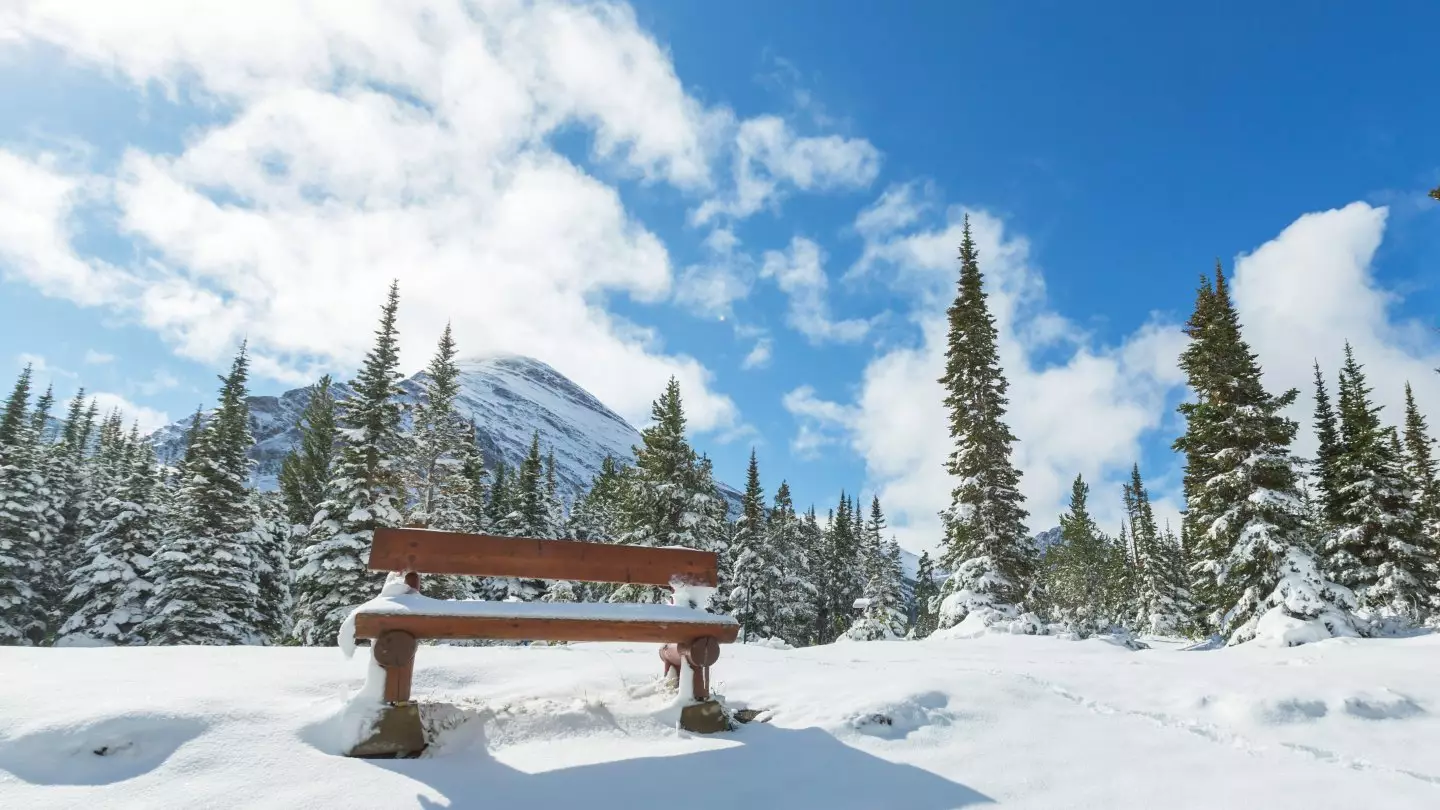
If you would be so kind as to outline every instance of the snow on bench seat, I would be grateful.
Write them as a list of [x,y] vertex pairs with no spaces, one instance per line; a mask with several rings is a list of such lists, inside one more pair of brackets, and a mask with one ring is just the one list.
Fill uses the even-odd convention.
[[738,633],[738,624],[733,617],[713,614],[685,606],[640,604],[511,602],[437,599],[414,593],[380,596],[358,607],[353,614],[356,638],[375,638],[387,630],[402,630],[420,638],[451,639],[467,638],[514,640],[678,642],[709,635],[732,641]]

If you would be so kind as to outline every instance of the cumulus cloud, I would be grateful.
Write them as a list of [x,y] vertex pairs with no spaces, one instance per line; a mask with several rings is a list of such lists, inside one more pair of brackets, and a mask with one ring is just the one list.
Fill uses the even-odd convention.
[[1276,392],[1298,387],[1302,395],[1289,414],[1303,425],[1294,450],[1302,456],[1312,457],[1317,444],[1311,426],[1313,403],[1312,361],[1319,361],[1333,399],[1345,342],[1349,340],[1365,372],[1377,404],[1383,405],[1382,419],[1397,425],[1403,420],[1404,384],[1412,384],[1418,406],[1426,413],[1432,425],[1440,423],[1440,376],[1433,371],[1440,363],[1440,343],[1430,325],[1395,314],[1400,297],[1376,283],[1372,264],[1384,235],[1388,210],[1358,201],[1342,208],[1303,215],[1272,240],[1236,259],[1232,291],[1249,342],[1259,356],[1268,388]]
[[[162,335],[183,356],[220,363],[248,336],[256,374],[295,384],[357,364],[369,343],[376,312],[390,278],[400,278],[403,362],[418,368],[447,319],[465,353],[519,352],[543,358],[634,420],[644,421],[650,400],[671,374],[682,380],[695,427],[721,430],[736,424],[736,408],[700,361],[666,350],[659,333],[611,313],[605,299],[622,294],[644,303],[668,300],[675,286],[667,247],[625,209],[616,190],[550,147],[552,134],[579,125],[593,134],[591,160],[615,173],[696,195],[714,194],[713,161],[738,136],[772,176],[800,189],[825,189],[858,171],[831,151],[849,149],[844,141],[766,140],[769,122],[748,127],[723,108],[707,108],[685,92],[668,57],[624,5],[542,3],[396,5],[389,3],[147,3],[121,9],[110,3],[23,4],[0,13],[0,39],[9,48],[44,42],[140,91],[159,86],[178,102],[203,104],[210,112],[176,155],[132,149],[100,178],[57,165],[50,157],[0,152],[0,255],[8,274],[55,296],[119,311]],[[118,269],[77,251],[71,230],[78,208],[99,197],[142,258]],[[739,293],[714,279],[688,278],[713,301]]]
[[773,280],[789,299],[787,323],[814,344],[829,342],[853,342],[865,336],[871,324],[862,319],[836,320],[832,318],[826,298],[828,279],[823,267],[825,255],[820,246],[812,240],[796,236],[785,251],[766,251],[760,273],[761,277]]
[[95,402],[101,415],[118,410],[124,423],[137,425],[141,434],[148,434],[159,428],[174,422],[166,412],[134,403],[120,395],[108,392],[97,392],[90,396]]
[[734,140],[734,190],[708,200],[691,213],[692,223],[705,224],[718,217],[745,218],[777,203],[790,188],[810,192],[862,188],[868,186],[878,176],[881,161],[879,152],[868,140],[831,135],[817,137],[797,136],[785,120],[775,116],[761,116],[741,122]]
[[[1001,221],[981,211],[970,211],[971,221],[1000,338],[1000,355],[1011,385],[1008,421],[1021,441],[1014,447],[1034,531],[1051,527],[1062,509],[1074,474],[1082,474],[1093,484],[1095,512],[1112,526],[1119,521],[1119,482],[1139,456],[1143,436],[1161,424],[1167,397],[1182,380],[1174,363],[1184,338],[1176,325],[1153,319],[1116,345],[1103,345],[1047,305],[1042,274],[1032,264],[1026,239],[1006,233]],[[922,212],[905,190],[892,189],[857,220],[857,231],[865,235],[866,272],[887,272],[887,282],[910,295],[913,340],[881,351],[866,365],[855,400],[845,403],[822,400],[807,386],[789,392],[783,403],[799,423],[794,449],[813,453],[832,443],[843,442],[865,461],[870,486],[877,491],[903,544],[914,550],[934,548],[939,538],[938,511],[947,505],[953,483],[942,467],[949,448],[941,385],[946,333],[944,311],[953,294],[963,209],[951,209],[939,225],[923,227]],[[1065,360],[1042,362],[1042,350],[1068,346]],[[1163,499],[1157,505],[1163,515],[1174,511],[1174,504]]]
[[760,337],[742,361],[741,365],[742,369],[748,370],[767,367],[772,357],[773,351],[773,340],[768,337]]

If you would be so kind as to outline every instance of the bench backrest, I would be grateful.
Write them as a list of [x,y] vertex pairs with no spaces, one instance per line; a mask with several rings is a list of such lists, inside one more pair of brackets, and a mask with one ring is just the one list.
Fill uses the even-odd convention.
[[699,586],[718,585],[716,553],[680,548],[651,548],[587,542],[491,536],[408,528],[382,528],[375,530],[368,565],[371,570],[509,577],[665,586],[677,581]]

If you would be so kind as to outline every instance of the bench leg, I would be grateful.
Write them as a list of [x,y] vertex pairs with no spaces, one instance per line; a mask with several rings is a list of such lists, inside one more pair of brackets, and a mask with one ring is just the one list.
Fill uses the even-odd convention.
[[374,641],[373,652],[376,661],[385,671],[384,700],[388,703],[404,703],[410,700],[415,655],[418,645],[415,636],[400,630],[391,630],[383,633]]
[[415,636],[402,631],[391,630],[381,634],[374,642],[373,653],[375,660],[385,670],[384,697],[386,704],[369,735],[348,752],[348,756],[366,758],[416,757],[427,747],[418,705],[410,701],[411,686],[417,642]]

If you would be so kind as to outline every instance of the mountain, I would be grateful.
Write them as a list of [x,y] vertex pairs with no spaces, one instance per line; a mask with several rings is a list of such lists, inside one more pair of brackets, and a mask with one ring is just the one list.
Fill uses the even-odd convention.
[[[477,440],[489,469],[494,470],[501,459],[510,467],[517,467],[529,450],[532,434],[538,430],[542,452],[554,451],[557,479],[562,496],[571,501],[587,488],[606,455],[633,461],[633,447],[641,443],[639,431],[585,390],[543,362],[528,357],[504,356],[460,360],[460,390],[455,407],[462,417],[475,419]],[[298,444],[300,435],[296,425],[311,397],[311,387],[293,389],[278,396],[249,396],[250,426],[256,442],[249,454],[256,463],[254,483],[262,489],[274,489],[283,457]],[[150,438],[162,460],[169,461],[183,456],[189,419],[158,429]],[[423,371],[401,382],[402,398],[408,405],[418,401],[426,375]],[[741,494],[730,486],[716,482],[735,515]],[[337,382],[332,388],[337,399],[347,399],[351,389]]]

